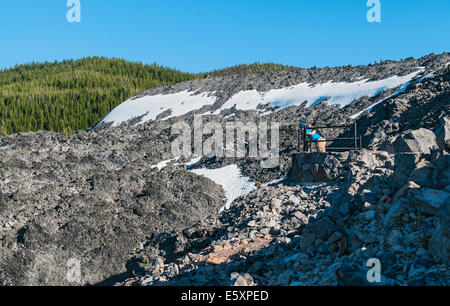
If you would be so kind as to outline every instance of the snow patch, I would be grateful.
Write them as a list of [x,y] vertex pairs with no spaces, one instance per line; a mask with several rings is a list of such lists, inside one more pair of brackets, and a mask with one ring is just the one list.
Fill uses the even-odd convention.
[[[167,165],[173,161],[176,161],[180,159],[178,158],[174,158],[168,160],[162,161],[155,165],[152,165],[151,168],[153,169],[158,168],[156,169],[161,170],[168,166]],[[188,161],[189,162],[180,163],[176,163],[174,164],[175,166],[184,165],[188,166],[189,168],[192,167],[201,160],[201,157],[197,157],[199,158],[194,158]]]
[[158,115],[169,110],[171,111],[171,114],[163,119],[166,119],[182,115],[201,108],[206,105],[212,105],[216,101],[215,97],[207,93],[197,94],[187,91],[177,93],[164,95],[162,94],[150,96],[146,96],[136,99],[131,99],[124,102],[118,106],[113,110],[103,119],[101,123],[106,123],[113,122],[113,126],[119,125],[122,123],[138,117],[144,116],[140,122],[145,122],[149,120],[155,120]]
[[158,168],[156,169],[161,170],[166,167],[167,167],[167,166],[170,162],[178,160],[178,158],[173,158],[175,159],[171,159],[160,162],[158,164],[154,165],[151,166],[151,170],[152,169]]
[[287,179],[285,178],[287,177],[282,177],[284,178],[276,179],[275,180],[262,184],[262,186],[266,187],[268,186],[275,185]]
[[225,207],[220,210],[229,209],[232,202],[239,197],[248,194],[257,188],[250,178],[242,176],[241,172],[237,165],[231,165],[222,168],[216,169],[194,169],[190,171],[198,175],[201,175],[210,179],[216,183],[222,186],[225,192],[227,200]]
[[188,168],[190,168],[194,166],[200,161],[202,157],[196,157],[198,158],[194,158],[184,164],[188,166]]

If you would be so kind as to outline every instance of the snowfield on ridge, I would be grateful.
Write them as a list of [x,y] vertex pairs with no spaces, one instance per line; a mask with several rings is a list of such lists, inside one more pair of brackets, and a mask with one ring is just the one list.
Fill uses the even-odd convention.
[[182,115],[207,105],[211,105],[215,102],[215,98],[210,95],[204,94],[197,95],[194,93],[186,91],[173,94],[149,96],[136,99],[130,99],[121,104],[117,107],[99,123],[106,123],[113,122],[113,126],[119,125],[122,123],[138,117],[144,116],[140,122],[145,122],[149,120],[155,120],[158,115],[169,110],[171,111],[171,115],[166,118]]
[[220,111],[234,107],[240,110],[248,110],[255,109],[260,104],[268,104],[282,109],[294,105],[299,105],[306,101],[308,107],[327,99],[327,104],[337,104],[343,107],[349,104],[355,100],[364,96],[372,97],[390,88],[395,88],[412,80],[421,70],[402,77],[394,76],[384,80],[368,82],[367,79],[350,83],[342,82],[330,82],[314,85],[303,83],[287,88],[277,89],[264,93],[260,93],[256,90],[246,91],[238,93],[225,103],[220,109],[215,112],[220,115]]
[[[393,76],[382,80],[370,81],[366,78],[353,82],[328,82],[314,85],[307,83],[302,83],[292,86],[261,92],[255,89],[241,91],[235,94],[220,107],[213,109],[203,114],[219,114],[225,110],[233,109],[246,111],[257,109],[258,105],[268,105],[280,109],[295,105],[300,105],[306,101],[308,106],[312,106],[324,100],[330,105],[339,105],[343,107],[364,96],[373,97],[387,90],[408,84],[412,79],[422,72],[424,68],[418,68],[418,70],[405,76]],[[205,92],[198,94],[194,91],[185,90],[177,93],[150,95],[129,99],[111,111],[100,123],[111,123],[116,126],[133,119],[140,118],[139,123],[143,123],[149,120],[164,119],[181,116],[193,111],[199,110],[206,106],[212,107],[217,100],[214,92]]]

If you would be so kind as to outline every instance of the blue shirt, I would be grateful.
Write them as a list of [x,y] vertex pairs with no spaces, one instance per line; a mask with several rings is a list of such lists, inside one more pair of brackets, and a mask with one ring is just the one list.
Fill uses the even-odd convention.
[[[311,135],[307,135],[311,142],[312,141],[318,141],[321,137],[316,131],[315,133]],[[307,133],[311,133],[314,132],[310,129],[306,129],[306,133],[309,134]]]

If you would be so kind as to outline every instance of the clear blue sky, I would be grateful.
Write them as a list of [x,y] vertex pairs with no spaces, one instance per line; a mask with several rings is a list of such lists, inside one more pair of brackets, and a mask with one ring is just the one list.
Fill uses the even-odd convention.
[[0,69],[34,61],[49,61],[90,56],[116,57],[147,63],[155,62],[185,71],[200,72],[242,63],[263,62],[273,62],[304,67],[366,64],[382,59],[399,59],[411,56],[418,57],[431,53],[450,51],[450,0],[381,0],[382,10],[382,23],[369,23],[366,18],[367,11],[366,0],[81,0],[81,23],[68,23],[66,19],[66,0],[30,0],[10,1],[2,0],[0,4]]

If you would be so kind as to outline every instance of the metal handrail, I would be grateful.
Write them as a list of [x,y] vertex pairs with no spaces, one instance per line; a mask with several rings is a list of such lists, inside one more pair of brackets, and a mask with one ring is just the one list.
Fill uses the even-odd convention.
[[[307,140],[306,129],[303,132],[303,152],[311,152],[311,143],[323,142],[327,143],[328,142],[333,142],[337,140],[353,140],[355,146],[351,147],[327,147],[327,149],[336,150],[354,150],[356,151],[362,149],[362,135],[358,136],[357,131],[357,124],[356,122],[353,124],[354,128],[354,137],[346,137],[327,139],[323,140],[313,141]],[[323,129],[342,128],[346,128],[352,125],[340,125],[338,126],[332,126],[314,127],[308,128],[313,130],[316,129]],[[300,138],[301,136],[300,129],[298,129],[298,150],[300,153],[300,145],[301,141]],[[358,144],[359,141],[359,146]]]

